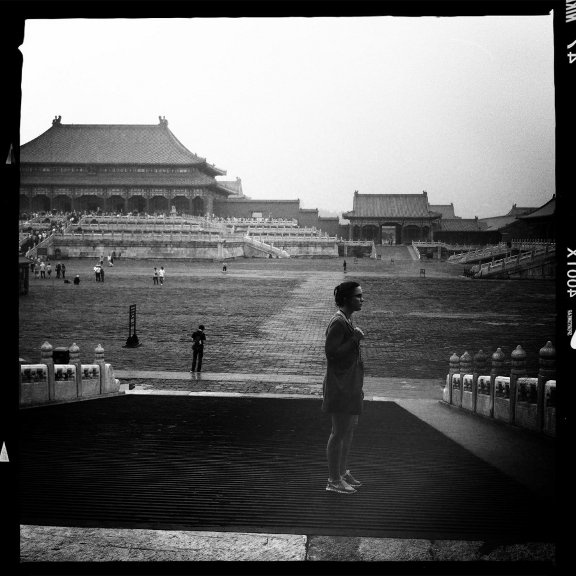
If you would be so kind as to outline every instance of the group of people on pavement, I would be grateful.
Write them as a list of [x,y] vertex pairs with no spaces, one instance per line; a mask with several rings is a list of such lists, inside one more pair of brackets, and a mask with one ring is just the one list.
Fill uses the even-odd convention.
[[[30,264],[30,270],[34,278],[45,279],[51,279],[53,270],[52,263],[48,260],[44,260],[41,258],[33,260]],[[99,260],[93,268],[95,275],[95,281],[100,282],[104,282],[104,278],[105,274],[104,269],[104,257],[102,255]],[[54,268],[55,272],[55,278],[64,280],[65,283],[70,283],[70,281],[66,279],[66,264],[59,262],[57,262]],[[108,266],[112,267],[114,264],[114,255],[107,255]],[[73,284],[78,285],[80,282],[80,277],[77,273],[73,280]]]
[[[52,265],[50,261],[45,261],[41,259],[36,259],[38,260],[33,260],[30,264],[30,268],[31,272],[35,278],[45,279],[52,277]],[[66,279],[66,267],[64,263],[57,262],[56,266],[55,264],[56,279]]]
[[165,276],[165,271],[163,266],[161,266],[159,270],[157,267],[154,267],[153,272],[153,284],[158,285],[163,285]]
[[94,267],[93,269],[95,273],[95,281],[98,282],[104,282],[104,277],[105,273],[104,272],[104,268],[101,264],[97,263]]
[[[94,267],[95,277],[96,282],[104,282],[105,271],[104,270],[104,257],[105,256],[101,255],[98,262]],[[114,267],[114,257],[115,253],[112,253],[107,256],[108,267]]]

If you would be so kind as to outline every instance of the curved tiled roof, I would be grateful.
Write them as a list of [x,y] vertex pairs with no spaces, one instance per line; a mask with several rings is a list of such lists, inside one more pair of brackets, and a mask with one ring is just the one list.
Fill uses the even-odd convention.
[[508,216],[512,216],[516,217],[530,213],[537,209],[538,208],[530,207],[518,207],[514,204],[512,208],[506,215]]
[[488,227],[487,223],[474,219],[467,219],[459,218],[445,219],[443,218],[440,222],[440,230],[448,232],[464,232],[487,231]]
[[522,220],[529,220],[541,218],[547,218],[553,216],[555,213],[555,195],[554,197],[545,204],[537,209],[533,209],[532,213],[521,215],[518,218]]
[[345,217],[374,217],[397,218],[426,218],[435,217],[430,212],[430,206],[428,202],[426,194],[358,194],[354,195],[353,211],[346,213]]
[[[162,121],[157,125],[94,125],[53,123],[52,127],[36,138],[22,145],[20,151],[20,163],[89,164],[128,164],[185,165],[206,164],[205,159],[199,157],[185,148],[168,128],[167,123]],[[222,174],[226,173],[211,165],[205,165],[209,170]]]
[[485,224],[486,224],[488,230],[498,230],[517,220],[515,216],[500,216],[496,217],[483,218],[479,220]]
[[441,214],[443,218],[457,218],[455,215],[453,203],[448,205],[430,205],[430,210]]
[[223,180],[218,180],[217,183],[222,187],[232,191],[235,195],[239,196],[243,196],[242,185],[241,181],[238,177],[235,181]]

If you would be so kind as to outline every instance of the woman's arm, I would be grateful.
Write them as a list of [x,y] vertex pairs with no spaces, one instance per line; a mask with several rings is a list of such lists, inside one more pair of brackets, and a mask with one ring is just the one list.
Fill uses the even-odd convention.
[[325,344],[325,351],[327,358],[334,359],[338,359],[343,356],[345,356],[356,350],[357,342],[361,339],[357,333],[351,334],[341,321],[338,320],[333,322],[328,331]]

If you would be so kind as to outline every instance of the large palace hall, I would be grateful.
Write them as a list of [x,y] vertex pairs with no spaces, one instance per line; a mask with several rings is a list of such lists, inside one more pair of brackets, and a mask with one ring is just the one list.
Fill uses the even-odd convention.
[[21,169],[20,210],[40,211],[54,209],[62,211],[93,211],[98,210],[116,212],[169,212],[173,206],[179,211],[200,215],[213,212],[214,201],[227,198],[232,192],[217,182],[215,176],[226,173],[190,151],[174,136],[163,117],[157,125],[86,125],[64,124],[59,116],[53,120],[51,128],[33,140],[23,145],[20,152]]

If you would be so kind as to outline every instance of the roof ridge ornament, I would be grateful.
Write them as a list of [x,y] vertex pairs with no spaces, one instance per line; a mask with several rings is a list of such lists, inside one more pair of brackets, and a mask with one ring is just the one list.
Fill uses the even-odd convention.
[[165,117],[166,116],[159,116],[159,125],[165,127],[169,126],[168,125],[168,122]]
[[52,122],[52,126],[61,125],[61,115],[59,116],[55,116]]

